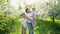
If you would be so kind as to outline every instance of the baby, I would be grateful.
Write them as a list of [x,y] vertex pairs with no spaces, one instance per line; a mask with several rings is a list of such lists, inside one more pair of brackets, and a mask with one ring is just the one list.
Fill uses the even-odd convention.
[[34,19],[36,19],[36,9],[34,8],[32,8],[32,11]]
[[36,8],[32,8],[33,19],[34,19],[33,27],[36,26]]

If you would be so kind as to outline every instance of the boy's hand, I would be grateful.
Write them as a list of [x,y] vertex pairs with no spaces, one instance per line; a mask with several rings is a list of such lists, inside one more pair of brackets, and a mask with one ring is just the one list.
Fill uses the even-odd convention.
[[32,22],[34,22],[34,19],[32,19]]

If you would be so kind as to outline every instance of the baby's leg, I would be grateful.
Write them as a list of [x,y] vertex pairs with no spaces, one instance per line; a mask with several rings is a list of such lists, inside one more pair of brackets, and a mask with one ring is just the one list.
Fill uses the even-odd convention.
[[36,26],[36,22],[35,20],[32,24],[32,27],[35,27]]
[[34,20],[32,20],[32,27],[35,27],[33,26],[34,24]]

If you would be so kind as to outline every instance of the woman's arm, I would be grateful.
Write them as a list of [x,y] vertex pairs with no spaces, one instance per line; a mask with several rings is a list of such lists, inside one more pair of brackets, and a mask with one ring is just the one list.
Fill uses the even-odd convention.
[[23,15],[24,19],[28,19],[28,18],[25,14],[25,12]]
[[25,15],[24,14],[24,18],[28,20],[34,21],[34,18],[33,17],[29,17]]

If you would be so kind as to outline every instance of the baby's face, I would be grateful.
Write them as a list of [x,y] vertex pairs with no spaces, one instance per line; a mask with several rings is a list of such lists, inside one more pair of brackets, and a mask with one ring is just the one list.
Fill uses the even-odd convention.
[[35,11],[35,8],[32,8],[32,11]]

